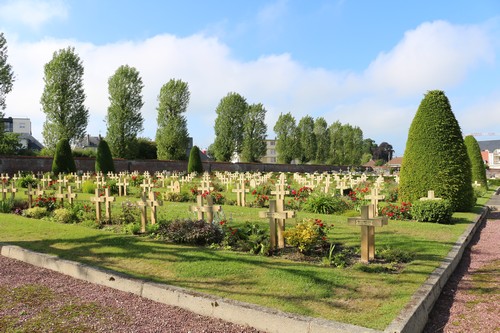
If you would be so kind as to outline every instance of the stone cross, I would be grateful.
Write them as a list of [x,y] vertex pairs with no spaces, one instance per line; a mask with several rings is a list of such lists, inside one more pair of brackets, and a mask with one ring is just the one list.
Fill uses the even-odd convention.
[[146,177],[145,179],[144,177],[143,182],[140,186],[142,189],[142,193],[145,194],[146,194],[146,189],[148,194],[150,192],[152,187],[153,187],[153,184],[151,184],[151,179],[149,178],[148,177],[146,182]]
[[344,194],[344,190],[345,190],[349,187],[346,185],[346,181],[343,179],[344,180],[339,180],[336,188],[340,190],[340,195],[343,196]]
[[10,193],[10,188],[5,186],[7,185],[2,180],[1,184],[2,200],[5,201],[6,199],[7,193]]
[[57,182],[59,185],[60,186],[65,187],[68,181],[65,176],[63,178],[62,174],[59,174]]
[[[205,199],[206,199],[206,205],[204,205],[204,199],[202,195],[197,195],[197,206],[190,206],[190,211],[197,213],[197,218],[200,220],[204,220],[208,223],[212,223],[214,218],[214,212],[221,212],[221,206],[217,205],[213,205],[213,199],[211,195],[207,195]],[[204,217],[206,213],[206,218]]]
[[199,192],[200,190],[202,194],[207,192],[211,192],[214,188],[210,186],[210,178],[208,174],[206,173],[205,173],[201,182],[200,188],[199,186],[197,189]]
[[157,207],[163,205],[162,201],[157,199],[157,194],[153,191],[149,193],[148,200],[146,200],[147,203],[151,210],[151,223],[152,225],[156,224],[157,220]]
[[119,196],[127,196],[127,188],[129,184],[127,179],[124,177],[121,177],[117,183],[118,190],[119,192]]
[[366,205],[361,207],[361,217],[356,217],[348,218],[348,225],[353,225],[361,227],[361,261],[367,263],[375,258],[375,226],[380,227],[388,224],[388,216],[378,217],[374,216],[374,205]]
[[378,216],[378,206],[379,200],[383,200],[385,199],[385,195],[379,195],[379,189],[376,187],[371,189],[371,194],[365,196],[365,199],[370,199],[371,201],[371,203],[374,207],[374,216]]
[[137,201],[141,214],[141,232],[144,233],[146,232],[147,216],[147,207],[148,205],[146,197],[144,194],[141,194],[140,201]]
[[80,190],[82,185],[82,179],[78,176],[75,177],[75,181],[76,189],[79,190]]
[[295,211],[284,211],[279,209],[277,204],[277,200],[270,200],[269,207],[269,211],[265,212],[263,211],[259,212],[259,218],[269,218],[270,234],[270,245],[272,249],[280,248],[284,248],[285,244],[284,238],[285,224],[286,220],[295,217]]
[[98,222],[101,222],[102,218],[101,211],[101,204],[105,202],[105,199],[102,195],[101,197],[100,189],[96,188],[95,191],[95,196],[90,198],[91,201],[95,203],[96,207],[96,218]]
[[43,188],[46,189],[49,185],[52,180],[49,176],[48,174],[41,179],[41,180]]
[[433,200],[441,200],[441,198],[437,197],[436,198],[433,190],[429,190],[428,193],[427,197],[423,197],[419,199],[420,201]]
[[242,206],[243,208],[246,204],[246,193],[250,192],[249,191],[249,189],[246,189],[245,186],[245,182],[241,182],[243,183],[237,183],[236,185],[236,189],[233,189],[232,192],[235,192],[237,197],[237,206]]
[[68,198],[67,197],[67,194],[63,193],[63,189],[61,184],[60,183],[58,187],[58,191],[55,195],[56,198],[60,199],[60,206],[63,207],[64,203],[64,199]]
[[98,188],[102,188],[106,185],[106,181],[105,181],[104,177],[99,174],[97,176],[96,174],[96,179],[95,183]]
[[16,194],[18,190],[15,186],[15,183],[13,182],[12,181],[10,187],[11,199],[14,200],[15,198],[15,194]]
[[27,191],[24,192],[25,196],[26,194],[28,198],[28,208],[32,208],[33,201],[33,197],[35,194],[35,192],[33,192],[32,185],[31,183],[28,183],[28,187]]
[[104,196],[105,210],[106,218],[109,222],[111,219],[111,203],[115,201],[115,197],[110,196],[110,191],[109,187],[107,188],[105,188]]
[[70,205],[73,206],[75,200],[77,196],[77,194],[72,192],[72,188],[71,185],[68,185],[67,190],[68,194],[67,192],[66,196]]
[[472,185],[475,187],[481,187],[481,184],[476,180]]
[[180,186],[179,181],[175,180],[177,181],[171,181],[171,185],[168,186],[169,191],[173,193],[180,193]]

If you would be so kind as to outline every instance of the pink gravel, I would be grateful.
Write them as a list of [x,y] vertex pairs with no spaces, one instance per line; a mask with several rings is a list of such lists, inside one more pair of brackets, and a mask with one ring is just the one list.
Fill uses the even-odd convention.
[[[201,316],[182,309],[154,302],[135,295],[96,285],[69,277],[49,270],[37,267],[12,259],[0,256],[0,288],[6,288],[12,290],[17,287],[29,285],[45,286],[51,289],[56,296],[42,305],[43,308],[57,309],[64,303],[80,304],[97,303],[107,309],[105,318],[92,317],[79,319],[89,326],[89,332],[139,332],[143,333],[154,332],[187,332],[195,333],[222,332],[228,333],[235,332],[260,332],[253,328],[240,326],[220,320]],[[1,319],[10,316],[17,317],[20,323],[26,320],[40,309],[23,305],[5,309],[0,304],[0,331],[4,332],[1,327]],[[43,332],[52,332],[48,330]]]
[[495,211],[489,214],[488,219],[478,231],[471,242],[471,245],[467,248],[459,265],[444,288],[430,315],[427,325],[423,331],[427,333],[441,332],[454,333],[478,333],[483,332],[487,333],[500,332],[500,212]]

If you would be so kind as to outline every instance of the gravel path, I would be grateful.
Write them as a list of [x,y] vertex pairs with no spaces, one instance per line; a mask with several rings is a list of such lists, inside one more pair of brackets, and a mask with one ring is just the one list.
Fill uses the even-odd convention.
[[[127,293],[79,280],[45,269],[37,267],[12,259],[0,256],[0,332],[142,332],[176,332],[215,332],[259,332],[252,328],[240,326],[223,321],[198,315],[182,309],[158,303]],[[8,325],[7,321],[14,319],[16,325],[24,325],[21,331]],[[79,318],[71,318],[71,313],[79,313]],[[49,320],[52,324],[46,325]]]
[[495,211],[490,213],[487,220],[478,231],[465,252],[459,265],[444,288],[430,315],[429,320],[424,330],[425,333],[443,332],[456,333],[476,333],[483,332],[487,333],[500,332],[500,212]]

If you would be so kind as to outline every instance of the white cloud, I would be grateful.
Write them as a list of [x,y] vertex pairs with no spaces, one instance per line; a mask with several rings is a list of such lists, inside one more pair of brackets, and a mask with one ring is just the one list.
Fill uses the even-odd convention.
[[[476,26],[455,26],[445,22],[425,23],[411,31],[389,52],[380,54],[364,72],[336,72],[318,68],[307,68],[296,62],[290,54],[270,55],[246,62],[239,61],[232,56],[230,48],[217,39],[200,34],[182,38],[166,34],[135,42],[121,42],[99,45],[68,40],[45,39],[35,43],[23,43],[8,38],[9,58],[17,78],[12,93],[7,96],[7,116],[31,116],[34,134],[40,141],[44,114],[40,112],[39,100],[43,90],[43,66],[51,59],[53,52],[68,46],[74,46],[85,67],[84,83],[90,115],[88,132],[93,135],[107,133],[104,120],[109,103],[107,81],[120,65],[127,64],[138,68],[145,86],[143,93],[145,103],[142,112],[145,119],[144,136],[155,138],[157,96],[162,85],[172,78],[181,79],[189,84],[191,100],[187,115],[189,130],[197,146],[206,147],[213,141],[213,125],[217,103],[229,92],[236,92],[247,98],[248,103],[263,103],[268,112],[266,119],[270,133],[280,113],[292,112],[297,121],[306,114],[316,117],[324,116],[329,124],[337,120],[360,127],[365,134],[378,142],[387,141],[394,145],[398,154],[402,154],[408,128],[424,93],[432,88],[445,89],[461,84],[474,67],[485,61],[493,61],[493,51],[487,33]],[[499,104],[484,102],[484,117],[489,118]]]
[[8,0],[0,4],[0,19],[4,22],[20,23],[36,30],[49,21],[53,19],[66,19],[68,16],[68,6],[61,0]]

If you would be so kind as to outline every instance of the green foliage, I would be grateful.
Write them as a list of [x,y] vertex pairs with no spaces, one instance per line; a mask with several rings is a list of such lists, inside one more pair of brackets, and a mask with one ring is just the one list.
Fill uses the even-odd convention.
[[379,209],[379,214],[382,216],[387,216],[389,219],[394,220],[411,220],[412,218],[412,207],[411,203],[403,202],[400,205],[396,204],[389,203],[389,204]]
[[188,168],[187,173],[196,172],[199,174],[203,173],[203,166],[201,160],[199,148],[197,146],[193,146],[192,150],[191,148],[188,164]]
[[[95,158],[97,154],[97,152],[95,149],[89,148],[81,149],[83,148],[76,148],[72,150],[73,157],[82,157]],[[43,148],[41,152],[40,151],[40,156],[44,156],[41,154],[45,154],[45,152]]]
[[325,119],[320,117],[315,120],[314,125],[314,132],[316,140],[316,147],[317,149],[315,159],[316,164],[325,164],[328,160],[329,156],[328,152],[330,147],[330,138],[328,132],[328,125]]
[[28,174],[24,175],[16,181],[16,186],[19,187],[24,188],[28,188],[28,184],[31,184],[33,188],[34,186],[35,188],[38,183],[38,181],[35,175],[31,174]]
[[141,227],[140,223],[129,223],[124,225],[122,231],[126,234],[131,234],[136,235],[140,233],[141,231]]
[[400,187],[399,194],[400,200],[412,202],[426,196],[429,190],[433,190],[436,196],[450,200],[453,211],[469,211],[474,204],[473,192],[471,183],[471,169],[470,162],[459,125],[452,111],[448,99],[442,91],[434,90],[426,94],[419,107],[410,127],[400,175]]
[[305,219],[298,223],[293,227],[287,229],[284,233],[285,241],[290,245],[297,248],[298,251],[302,253],[309,253],[313,250],[319,247],[323,247],[327,240],[326,235],[328,228],[321,220],[315,219]]
[[250,105],[244,116],[242,149],[241,154],[241,160],[244,162],[258,162],[266,153],[266,143],[265,141],[267,133],[267,126],[265,123],[266,110],[261,103]]
[[276,151],[278,156],[277,158],[279,163],[290,164],[293,160],[299,156],[300,152],[300,148],[299,133],[296,125],[295,118],[289,113],[284,114],[280,114],[280,115],[273,129],[276,134]]
[[229,93],[228,95],[222,98],[216,110],[217,116],[214,127],[215,135],[215,140],[213,144],[213,153],[217,161],[230,161],[235,153],[240,154],[242,150],[244,118],[248,109],[248,105],[245,98],[236,93]]
[[302,163],[306,163],[315,160],[317,151],[317,145],[316,136],[314,132],[314,119],[309,116],[304,116],[298,123],[299,140],[300,146],[300,154],[299,158]]
[[49,215],[49,213],[46,207],[40,207],[36,206],[38,207],[34,207],[24,210],[22,215],[29,218],[40,219]]
[[483,187],[487,190],[487,182],[485,164],[482,158],[481,151],[480,147],[476,139],[471,135],[467,135],[464,139],[464,141],[471,164],[472,181],[473,183],[477,181]]
[[164,198],[166,201],[175,202],[189,202],[191,198],[191,197],[188,193],[184,192],[177,193],[171,192],[169,192],[164,194]]
[[397,263],[408,263],[414,260],[416,254],[413,252],[398,248],[393,248],[386,246],[379,249],[377,248],[375,252],[375,256],[388,262]]
[[135,68],[124,65],[118,68],[114,74],[108,81],[108,86],[110,105],[106,116],[107,128],[107,133],[106,137],[113,156],[121,158],[134,158],[137,154],[137,136],[139,132],[143,130],[143,124],[144,120],[141,113],[141,109],[143,105],[142,95],[143,83],[139,73]]
[[51,212],[57,208],[57,201],[55,197],[53,196],[48,195],[44,195],[42,196],[38,196],[35,200],[34,205],[37,207],[41,207],[46,208],[47,212]]
[[342,125],[338,120],[329,127],[330,143],[330,163],[336,165],[360,165],[363,153],[363,131],[358,127],[354,127],[348,124]]
[[[11,91],[13,84],[15,80],[14,74],[12,70],[12,66],[7,63],[8,56],[7,53],[7,43],[3,32],[0,32],[0,116],[4,117],[3,116],[3,111],[6,107],[6,95]],[[0,139],[4,133],[3,129],[0,133]]]
[[190,95],[188,84],[180,80],[171,79],[169,82],[162,86],[158,99],[159,104],[157,109],[158,113],[157,120],[158,126],[156,134],[156,140],[158,152],[158,159],[167,160],[185,160],[189,137],[187,126],[187,121],[184,115],[187,109],[189,103]]
[[115,172],[114,162],[112,156],[110,149],[106,141],[102,138],[101,138],[98,145],[97,150],[95,165],[95,172],[101,172],[106,175],[108,172]]
[[56,149],[53,160],[52,169],[52,174],[58,175],[61,173],[70,174],[68,173],[76,172],[76,165],[72,154],[70,145],[68,139],[61,139],[57,144]]
[[0,155],[14,155],[19,154],[22,148],[22,146],[19,140],[19,135],[18,133],[6,132],[4,134],[3,130],[1,134],[0,132]]
[[0,212],[3,213],[11,213],[14,207],[14,200],[13,200],[9,198],[8,199],[0,201]]
[[352,207],[352,204],[342,196],[332,196],[331,194],[321,193],[313,193],[307,200],[303,206],[304,210],[312,213],[321,214],[340,214]]
[[202,220],[195,221],[191,220],[175,220],[158,228],[158,234],[164,238],[175,243],[181,243],[197,245],[202,245],[217,244],[221,242],[223,238],[223,232],[219,225],[214,223],[208,223]]
[[136,142],[137,149],[136,147],[137,152],[135,157],[138,159],[157,159],[157,146],[156,142],[151,140],[148,138],[139,137]]
[[137,204],[127,200],[127,201],[122,202],[121,206],[121,210],[118,216],[118,222],[119,224],[128,225],[135,224],[139,222],[140,220],[140,209],[138,205]]
[[417,221],[422,222],[435,222],[445,224],[450,224],[453,210],[450,200],[441,199],[443,200],[434,200],[416,201],[412,204],[411,213],[412,217]]
[[55,209],[53,213],[53,220],[59,223],[72,223],[77,222],[75,217],[72,212],[72,211],[66,208],[57,208],[59,209]]
[[91,194],[95,194],[95,189],[97,188],[96,184],[92,181],[90,180],[86,180],[82,185],[82,192],[85,193]]
[[53,54],[53,59],[44,66],[44,81],[45,85],[41,100],[42,109],[46,116],[46,120],[43,125],[43,130],[44,144],[49,147],[53,147],[62,139],[67,139],[73,143],[83,138],[88,123],[89,111],[84,104],[86,97],[84,91],[83,82],[84,68],[81,60],[72,46],[65,49],[61,49]]

